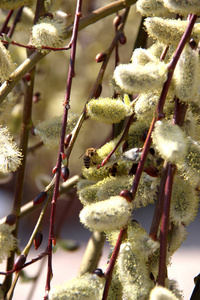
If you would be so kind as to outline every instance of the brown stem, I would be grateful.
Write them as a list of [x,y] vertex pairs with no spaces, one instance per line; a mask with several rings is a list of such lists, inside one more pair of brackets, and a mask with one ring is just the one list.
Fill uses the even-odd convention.
[[77,39],[78,32],[79,22],[81,15],[81,10],[82,0],[78,0],[77,2],[73,32],[72,36],[73,36],[70,59],[68,74],[67,84],[65,97],[64,102],[64,110],[61,130],[61,134],[59,148],[58,157],[56,166],[57,170],[53,195],[52,200],[51,214],[50,219],[50,225],[48,245],[47,249],[48,253],[48,266],[46,284],[45,288],[46,292],[44,299],[48,299],[48,293],[50,289],[50,284],[52,273],[52,243],[55,237],[54,231],[55,219],[56,206],[59,190],[59,185],[61,170],[61,164],[62,160],[61,153],[64,153],[64,142],[67,122],[68,112],[70,108],[70,97],[71,91],[72,81],[75,71],[74,72],[75,59]]
[[0,36],[2,33],[6,33],[7,29],[7,26],[11,17],[13,13],[13,10],[10,10],[7,15],[2,27],[0,31]]
[[109,265],[104,275],[105,275],[106,279],[106,282],[103,295],[102,300],[106,300],[107,298],[110,285],[112,277],[112,275],[115,263],[118,256],[121,244],[125,236],[126,236],[127,228],[123,228],[125,229],[121,229],[117,240],[116,245],[112,254]]
[[160,243],[160,251],[159,266],[158,281],[158,285],[160,285],[165,286],[166,270],[167,249],[167,243],[169,224],[169,218],[170,208],[172,189],[173,181],[173,177],[175,170],[175,166],[170,163],[168,163],[167,168],[167,177],[165,187],[165,192],[164,205],[161,222]]

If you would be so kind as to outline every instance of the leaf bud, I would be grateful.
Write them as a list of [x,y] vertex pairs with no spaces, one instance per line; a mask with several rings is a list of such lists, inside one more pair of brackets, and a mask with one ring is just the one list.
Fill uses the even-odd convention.
[[69,168],[67,166],[63,166],[61,169],[61,176],[64,182],[69,178]]
[[94,270],[93,273],[94,274],[98,276],[99,277],[103,277],[104,275],[103,271],[101,270],[103,269],[98,268]]
[[16,224],[17,218],[18,217],[14,214],[9,214],[6,218],[6,219],[5,223],[11,226],[15,224]]
[[102,88],[102,84],[99,84],[95,92],[94,97],[95,99],[99,98],[100,94],[101,96]]
[[39,102],[41,98],[39,97],[41,96],[40,92],[37,92],[33,94],[33,101],[34,103],[38,103]]
[[122,19],[121,15],[119,15],[115,16],[115,18],[113,20],[113,26],[116,28],[120,25],[121,21],[121,17]]
[[18,256],[15,262],[13,267],[14,271],[19,271],[24,265],[26,261],[27,256],[24,254],[20,254],[22,255]]
[[33,201],[33,206],[39,205],[39,204],[43,203],[47,196],[47,192],[46,191],[42,191],[44,192],[41,192],[37,195]]
[[143,171],[147,174],[152,177],[158,177],[159,170],[154,166],[152,165],[148,165],[148,166],[143,168]]
[[106,58],[107,54],[104,52],[103,54],[102,52],[97,54],[95,59],[97,63],[103,62]]
[[133,199],[132,193],[128,190],[122,190],[119,195],[119,196],[123,197],[129,202],[131,202]]
[[125,33],[121,33],[119,36],[119,39],[118,39],[121,45],[122,43],[122,45],[126,44],[126,42],[127,40],[125,35],[123,34]]
[[43,237],[43,233],[42,235],[41,231],[38,231],[35,236],[34,241],[34,246],[36,251],[40,246],[42,243]]
[[88,205],[84,207],[80,214],[80,221],[87,227],[91,230],[103,231],[107,231],[120,229],[126,226],[131,216],[133,206],[131,202],[126,201],[125,197],[118,196],[114,196],[109,199]]

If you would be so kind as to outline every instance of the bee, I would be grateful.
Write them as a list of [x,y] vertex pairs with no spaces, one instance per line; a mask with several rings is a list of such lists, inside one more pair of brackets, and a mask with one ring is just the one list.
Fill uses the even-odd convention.
[[91,162],[94,164],[95,164],[93,159],[95,155],[96,157],[97,153],[97,150],[94,148],[88,148],[85,153],[83,157],[84,165],[88,170],[90,168]]

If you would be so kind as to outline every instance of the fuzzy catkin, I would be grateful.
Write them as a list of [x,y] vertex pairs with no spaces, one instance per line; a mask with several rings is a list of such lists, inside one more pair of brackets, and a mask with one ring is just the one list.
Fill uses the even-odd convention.
[[[147,19],[146,17],[144,24],[146,28],[149,35],[154,38],[161,42],[169,44],[178,45],[183,34],[187,26],[188,22],[188,21],[177,19],[179,20],[170,19],[166,19],[158,17],[148,17]],[[196,23],[194,26],[193,31],[191,35],[192,38],[198,43],[200,36],[200,23]]]
[[171,291],[164,287],[160,286],[155,286],[152,290],[150,294],[149,300],[178,300],[178,299]]
[[154,16],[164,15],[168,13],[168,9],[164,6],[163,0],[139,0],[136,3],[136,7],[138,12],[139,11],[143,16],[147,16],[156,15]]
[[182,53],[175,69],[174,75],[175,87],[175,92],[177,97],[180,101],[187,102],[187,103],[193,101],[196,95],[198,90],[199,78],[199,62],[198,51],[192,50],[188,43],[186,44]]
[[76,277],[70,280],[64,284],[60,286],[54,287],[52,291],[50,293],[50,300],[101,300],[103,292],[104,282],[104,278],[100,278],[94,274],[85,273],[84,275],[80,277]]
[[0,0],[0,8],[5,9],[13,10],[22,6],[29,5],[30,5],[35,1],[33,0],[8,0],[10,1],[6,0]]
[[181,128],[177,125],[174,125],[170,123],[166,120],[161,120],[163,121],[158,121],[156,122],[154,130],[152,134],[153,143],[154,143],[156,148],[159,152],[163,159],[167,159],[166,160],[176,164],[177,163],[183,159],[186,153],[187,148],[185,135]]
[[105,98],[101,98],[97,99],[94,99],[90,101],[89,102],[86,106],[87,114],[92,120],[95,120],[104,123],[109,124],[118,123],[122,120],[127,116],[131,114],[131,108],[124,103],[119,99]]
[[199,0],[163,0],[165,7],[169,9],[169,10],[178,14],[181,15],[185,16],[189,14],[199,14],[200,12],[200,5]]
[[139,254],[133,250],[135,250],[130,243],[125,243],[121,245],[117,263],[118,270],[120,278],[123,288],[125,298],[129,300],[134,299],[140,299],[140,297],[147,298],[150,291],[153,287],[153,283],[150,278],[150,275],[144,260]]
[[122,64],[116,67],[114,74],[114,78],[118,86],[124,91],[131,94],[145,92],[154,89],[162,87],[163,84],[167,78],[167,67],[164,63],[160,62],[151,63],[151,62],[143,66],[142,65],[126,64]]
[[6,173],[9,172],[14,172],[18,168],[21,163],[22,159],[22,154],[21,152],[18,148],[16,144],[10,134],[7,128],[5,127],[0,126],[0,139],[1,143],[0,154],[0,172]]
[[9,257],[11,253],[16,247],[17,243],[17,241],[14,237],[11,232],[14,230],[15,226],[16,225],[11,226],[7,224],[1,224],[0,227],[0,263],[5,259]]
[[[41,122],[36,126],[34,131],[36,135],[40,137],[44,144],[49,148],[54,148],[58,146],[62,123],[62,116],[58,116]],[[74,113],[68,113],[68,118],[66,130],[66,134],[71,132],[74,128],[78,119],[78,115]]]
[[194,219],[197,213],[197,211],[199,203],[199,199],[196,194],[193,186],[186,180],[184,180],[178,177],[176,177],[176,178],[173,185],[172,191],[172,195],[170,213],[170,218],[175,224],[179,224],[183,223],[187,225]]
[[80,213],[80,220],[85,226],[91,230],[103,231],[107,231],[120,229],[126,225],[130,219],[133,206],[132,202],[129,202],[124,198],[120,196],[114,196],[109,199],[100,202],[85,206]]
[[8,79],[14,68],[13,61],[12,63],[11,57],[9,52],[4,46],[2,42],[0,40],[0,80],[4,81]]
[[59,20],[57,20],[49,18],[42,18],[44,19],[40,19],[38,23],[32,27],[32,42],[34,46],[38,48],[38,50],[39,50],[44,53],[48,53],[50,51],[48,50],[42,50],[42,46],[52,47],[52,48],[56,47],[60,47],[64,38],[64,24]]

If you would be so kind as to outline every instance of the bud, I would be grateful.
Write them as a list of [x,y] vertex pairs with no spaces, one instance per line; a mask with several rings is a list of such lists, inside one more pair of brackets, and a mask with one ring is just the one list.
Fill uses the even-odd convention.
[[115,17],[113,21],[113,25],[116,29],[120,24],[121,22],[121,18],[122,18],[120,15],[119,15],[115,16]]
[[19,255],[15,262],[13,268],[15,271],[19,271],[24,265],[26,261],[26,256],[25,254],[21,254],[20,257]]
[[184,133],[181,128],[177,125],[174,125],[165,120],[161,120],[163,121],[158,121],[156,122],[154,130],[152,134],[153,143],[154,143],[156,148],[159,152],[163,159],[164,159],[174,164],[175,164],[183,159],[186,153],[187,146],[186,143],[186,139]]
[[16,224],[17,220],[17,216],[14,214],[9,214],[6,218],[6,219],[5,223],[11,226]]
[[114,196],[107,200],[85,206],[80,213],[80,221],[87,227],[91,230],[103,231],[107,231],[120,229],[127,225],[131,215],[133,206],[131,202],[126,201],[123,197],[118,196]]
[[119,196],[123,197],[129,202],[131,202],[133,199],[132,193],[128,190],[122,190],[119,195]]
[[118,41],[119,39],[120,44],[124,45],[124,43],[125,45],[127,40],[125,35],[124,34],[124,33],[121,33],[119,36]]
[[99,53],[97,54],[95,59],[97,63],[103,62],[106,58],[107,54],[105,53]]
[[38,231],[35,236],[34,241],[34,246],[36,251],[40,246],[42,243],[43,237],[43,233],[42,235],[41,231]]
[[38,47],[39,51],[41,49],[41,52],[46,53],[50,52],[48,51],[50,50],[42,50],[42,46],[46,46],[54,48],[55,47],[60,47],[62,42],[64,38],[64,25],[60,20],[56,20],[48,17],[44,18],[41,18],[39,22],[35,25],[32,28],[32,42],[35,47]]
[[39,204],[43,203],[47,196],[47,192],[46,191],[42,191],[44,192],[41,192],[37,195],[33,201],[33,206],[39,205]]
[[69,175],[69,170],[67,166],[65,166],[61,168],[61,176],[64,182],[68,179]]
[[132,113],[131,107],[126,105],[126,104],[119,99],[105,98],[99,98],[98,100],[94,99],[89,102],[86,106],[87,114],[91,119],[108,124],[118,123],[126,117]]
[[133,94],[144,92],[154,89],[160,88],[167,79],[167,66],[162,62],[158,62],[152,63],[148,63],[142,67],[142,65],[124,64],[117,66],[114,72],[114,79],[119,87],[124,91],[128,93]]
[[102,86],[103,85],[99,84],[94,95],[95,100],[96,99],[99,98],[100,94],[101,95],[102,90]]

